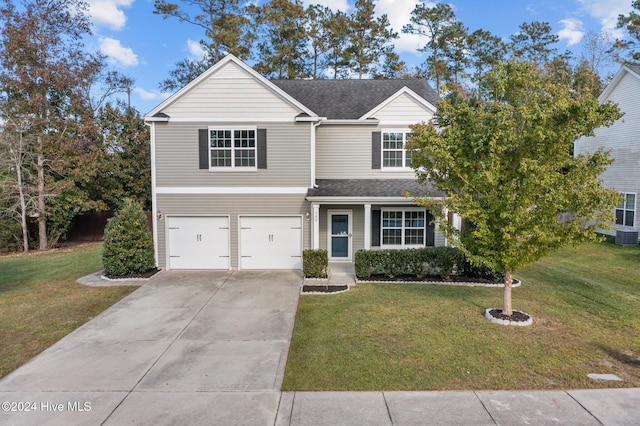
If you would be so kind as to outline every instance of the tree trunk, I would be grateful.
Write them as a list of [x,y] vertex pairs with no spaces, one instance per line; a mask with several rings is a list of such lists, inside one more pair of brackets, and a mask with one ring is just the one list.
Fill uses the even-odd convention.
[[21,223],[23,238],[23,251],[28,253],[29,249],[28,233],[27,218],[27,209],[25,199],[24,189],[22,185],[22,166],[17,164],[17,176],[19,193],[21,213]]
[[46,227],[46,211],[45,188],[44,160],[43,143],[42,136],[38,136],[38,146],[37,171],[38,201],[38,218],[39,250],[48,250],[48,245]]
[[512,315],[513,311],[512,310],[512,301],[511,294],[513,279],[513,275],[511,270],[505,270],[504,292],[503,303],[503,308],[502,313],[505,315]]

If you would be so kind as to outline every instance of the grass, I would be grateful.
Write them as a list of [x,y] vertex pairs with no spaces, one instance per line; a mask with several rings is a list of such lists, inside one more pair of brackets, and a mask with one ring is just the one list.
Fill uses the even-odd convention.
[[58,250],[50,252],[0,257],[0,377],[4,376],[26,362],[39,353],[122,298],[133,291],[137,287],[89,287],[75,283],[75,279],[101,269],[101,254],[102,248],[100,244],[89,244],[70,249]]
[[[301,296],[282,390],[423,390],[468,389],[560,389],[640,386],[640,247],[621,248],[608,242],[560,250],[555,255],[521,270],[515,275],[523,280],[523,285],[513,290],[514,309],[525,311],[535,317],[532,327],[506,327],[492,323],[482,317],[486,308],[502,307],[502,289],[398,284],[360,284],[342,295]],[[624,378],[623,382],[595,381],[586,377],[588,373],[612,373]]]

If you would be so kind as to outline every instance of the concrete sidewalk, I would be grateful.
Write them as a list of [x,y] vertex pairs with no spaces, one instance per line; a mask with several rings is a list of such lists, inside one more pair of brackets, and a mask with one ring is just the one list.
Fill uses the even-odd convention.
[[203,271],[164,271],[133,293],[91,321],[67,336],[22,367],[0,380],[0,425],[111,425],[130,424],[153,425],[316,425],[525,424],[640,425],[640,389],[553,391],[342,392],[280,392],[302,278],[297,272]]

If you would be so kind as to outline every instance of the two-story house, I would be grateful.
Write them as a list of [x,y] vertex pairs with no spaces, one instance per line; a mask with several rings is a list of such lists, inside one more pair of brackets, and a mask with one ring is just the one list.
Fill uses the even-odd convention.
[[234,56],[229,55],[151,111],[145,118],[151,129],[153,225],[158,267],[171,269],[302,269],[302,250],[309,248],[327,248],[331,261],[351,261],[356,250],[377,248],[402,248],[444,245],[445,241],[428,210],[415,204],[412,197],[420,195],[439,199],[444,194],[417,183],[405,145],[411,124],[430,120],[434,114],[437,95],[424,80],[267,80]]
[[640,190],[640,64],[624,64],[599,97],[601,102],[611,101],[618,104],[624,116],[611,126],[595,129],[595,137],[584,137],[576,141],[574,151],[576,155],[587,152],[595,152],[599,147],[603,147],[609,151],[611,157],[614,161],[601,176],[605,186],[614,188],[622,194],[621,202],[615,209],[615,222],[611,230],[601,230],[605,234],[616,235],[617,231],[639,231],[640,225],[637,215],[640,204],[638,197]]

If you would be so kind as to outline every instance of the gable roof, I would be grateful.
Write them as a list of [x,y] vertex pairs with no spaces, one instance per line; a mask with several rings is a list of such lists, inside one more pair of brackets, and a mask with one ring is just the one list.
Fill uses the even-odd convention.
[[331,119],[359,119],[396,94],[406,88],[432,105],[436,105],[438,98],[436,93],[425,80],[417,79],[401,79],[397,80],[271,80],[274,84],[319,116]]
[[620,81],[621,81],[626,74],[633,76],[636,78],[640,79],[640,64],[636,64],[626,63],[621,66],[619,70],[608,85],[604,89],[600,96],[599,95],[599,100],[602,102],[606,101]]
[[168,121],[170,117],[163,112],[163,110],[175,103],[204,81],[226,67],[230,62],[236,65],[259,83],[301,112],[310,116],[314,115],[310,109],[280,88],[274,85],[267,79],[258,73],[242,61],[232,54],[229,54],[222,59],[199,76],[183,87],[153,109],[145,116],[145,120],[150,121]]

